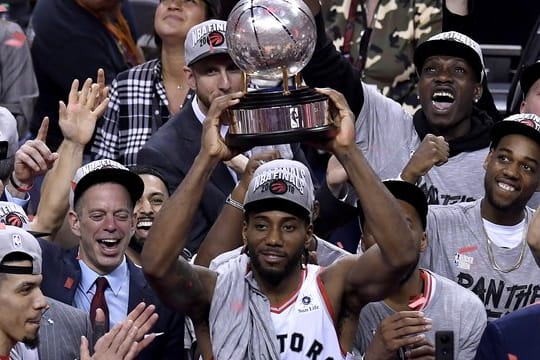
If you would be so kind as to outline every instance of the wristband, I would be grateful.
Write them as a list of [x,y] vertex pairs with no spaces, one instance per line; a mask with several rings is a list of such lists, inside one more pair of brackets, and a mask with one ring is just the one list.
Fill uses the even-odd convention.
[[18,184],[17,183],[15,180],[12,172],[9,179],[11,183],[17,191],[22,192],[29,192],[34,186],[34,184],[29,185],[31,186],[25,187],[24,187]]
[[233,199],[232,199],[231,195],[230,195],[226,198],[225,203],[230,205],[241,211],[244,211],[243,204]]

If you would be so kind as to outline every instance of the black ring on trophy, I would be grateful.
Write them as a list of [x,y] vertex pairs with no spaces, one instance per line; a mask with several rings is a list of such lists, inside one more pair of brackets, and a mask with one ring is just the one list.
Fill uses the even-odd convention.
[[335,135],[336,128],[332,125],[328,110],[328,97],[308,87],[291,90],[287,96],[281,91],[270,92],[266,91],[257,91],[248,93],[242,98],[240,103],[230,108],[233,120],[226,138],[227,144],[234,147],[243,147],[269,145],[285,143],[301,142],[306,140],[315,141],[329,139]]

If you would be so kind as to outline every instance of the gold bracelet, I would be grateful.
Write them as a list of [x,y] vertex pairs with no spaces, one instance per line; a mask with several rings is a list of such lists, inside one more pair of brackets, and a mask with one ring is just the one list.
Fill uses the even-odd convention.
[[226,199],[225,203],[230,205],[241,211],[244,211],[243,204],[233,199],[232,198],[230,194]]

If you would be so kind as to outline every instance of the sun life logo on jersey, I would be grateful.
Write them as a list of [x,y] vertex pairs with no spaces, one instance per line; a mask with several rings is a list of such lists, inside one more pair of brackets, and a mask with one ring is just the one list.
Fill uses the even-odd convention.
[[312,298],[310,296],[306,295],[301,297],[301,305],[298,310],[298,312],[303,313],[308,312],[315,311],[319,309],[319,305],[314,303]]

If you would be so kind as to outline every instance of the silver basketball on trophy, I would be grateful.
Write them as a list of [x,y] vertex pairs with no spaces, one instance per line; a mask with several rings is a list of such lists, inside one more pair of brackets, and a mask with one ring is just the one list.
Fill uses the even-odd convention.
[[[227,21],[226,37],[230,55],[235,63],[245,73],[244,89],[246,93],[239,103],[231,108],[233,119],[226,138],[228,145],[241,146],[266,145],[311,140],[331,137],[335,131],[328,109],[328,98],[312,89],[301,84],[300,72],[309,61],[313,54],[316,42],[316,25],[310,10],[302,0],[241,0],[232,10]],[[259,85],[257,89],[248,89],[248,83]],[[294,81],[289,83],[290,77],[294,77]]]

